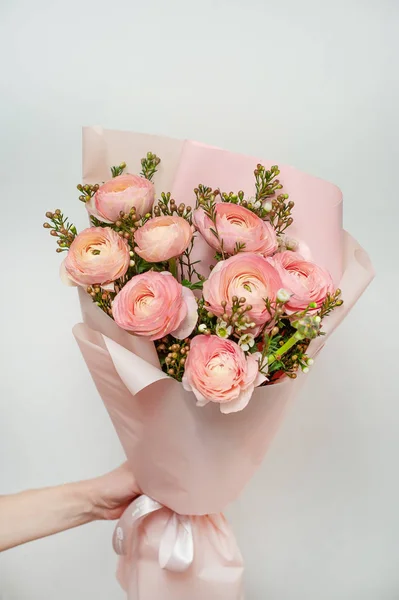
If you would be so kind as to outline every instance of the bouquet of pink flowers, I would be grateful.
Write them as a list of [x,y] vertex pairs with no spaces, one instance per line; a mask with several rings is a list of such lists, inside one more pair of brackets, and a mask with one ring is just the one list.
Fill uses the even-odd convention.
[[[47,213],[46,227],[57,240],[59,253],[68,253],[61,266],[61,277],[67,284],[78,286],[84,323],[75,327],[75,336],[144,494],[125,512],[115,531],[114,546],[121,558],[118,576],[130,599],[151,600],[156,597],[197,600],[242,600],[242,561],[231,530],[220,513],[240,492],[261,461],[289,400],[295,395],[326,338],[348,312],[374,275],[366,254],[342,228],[342,201],[338,188],[297,171],[195,143],[92,128],[84,130],[84,182],[77,186],[91,226],[79,233],[59,209]],[[119,164],[111,168],[112,178],[106,181],[106,162]],[[141,165],[141,175],[125,173],[127,163],[132,170]]]

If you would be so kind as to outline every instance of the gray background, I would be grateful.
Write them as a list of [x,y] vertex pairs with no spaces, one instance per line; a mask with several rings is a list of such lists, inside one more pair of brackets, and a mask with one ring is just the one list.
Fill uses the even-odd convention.
[[[397,183],[398,145],[398,2],[394,0],[278,1],[247,0],[95,1],[2,0],[0,6],[0,106],[1,266],[0,493],[97,475],[122,461],[121,449],[71,334],[71,326],[80,319],[75,292],[62,286],[57,277],[59,257],[41,224],[45,210],[61,207],[82,227],[86,221],[74,187],[80,178],[81,124],[93,124],[194,139],[286,163],[337,183],[344,190],[345,226],[369,251],[379,275],[319,358],[305,389],[286,419],[258,475],[229,512],[246,560],[248,600],[393,600],[399,597],[398,436],[397,248],[398,214]],[[0,557],[0,600],[118,600],[124,598],[113,578],[115,560],[109,543],[113,524],[98,523],[10,551]]]

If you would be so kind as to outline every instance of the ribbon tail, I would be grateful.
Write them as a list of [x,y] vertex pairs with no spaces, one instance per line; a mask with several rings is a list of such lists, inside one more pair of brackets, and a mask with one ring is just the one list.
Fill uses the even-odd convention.
[[169,519],[160,543],[159,554],[159,563],[161,568],[176,572],[184,572],[190,567],[194,559],[194,546],[192,526],[189,518],[184,516],[179,515],[172,513]]

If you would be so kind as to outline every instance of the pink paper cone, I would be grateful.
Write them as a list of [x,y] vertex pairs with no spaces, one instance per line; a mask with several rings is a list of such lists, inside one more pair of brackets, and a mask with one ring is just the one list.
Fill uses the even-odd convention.
[[[121,559],[120,576],[131,600],[152,600],[161,596],[167,600],[241,600],[241,564],[232,533],[221,516],[209,519],[206,515],[219,513],[236,498],[259,466],[289,404],[295,397],[303,382],[303,375],[294,381],[286,379],[274,385],[256,389],[248,406],[242,412],[225,415],[212,403],[203,408],[197,408],[193,394],[185,391],[180,383],[166,376],[160,369],[153,343],[124,332],[94,304],[82,289],[80,295],[84,323],[76,326],[74,333],[94,381],[108,411],[133,471],[143,493],[178,514],[191,516],[195,535],[196,557],[191,569],[183,574],[163,572],[157,561],[157,551],[166,513],[160,512],[146,518],[135,551]],[[193,205],[193,188],[201,183],[228,191],[241,189],[249,195],[254,194],[253,171],[258,161],[269,167],[271,162],[231,153],[192,142],[87,128],[84,132],[84,180],[92,183],[107,179],[109,166],[125,161],[132,172],[139,170],[140,158],[150,150],[162,158],[160,171],[155,178],[156,191],[171,191],[175,201]],[[282,184],[295,202],[295,226],[290,234],[306,241],[318,263],[330,270],[336,284],[341,287],[344,304],[325,320],[326,335],[313,341],[308,352],[314,356],[354,305],[373,277],[373,270],[367,255],[352,237],[342,230],[342,198],[339,188],[289,167],[280,167]],[[198,244],[196,251],[206,272],[212,256],[207,247]],[[230,551],[231,561],[226,561],[220,552],[218,530]]]

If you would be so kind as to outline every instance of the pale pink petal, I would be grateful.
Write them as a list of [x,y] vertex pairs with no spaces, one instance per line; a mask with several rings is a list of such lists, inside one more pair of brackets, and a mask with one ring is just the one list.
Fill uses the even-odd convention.
[[257,376],[254,382],[254,387],[258,387],[259,386],[266,381],[268,381],[268,379],[263,373],[259,372],[258,372]]
[[231,401],[227,403],[220,404],[220,411],[225,414],[228,414],[241,411],[247,406],[252,396],[255,386],[251,385],[241,391],[237,399]]
[[98,212],[95,202],[95,195],[93,195],[90,199],[85,205],[88,212],[90,216],[92,216],[96,218],[102,222],[108,223],[112,223],[112,221],[105,219],[103,215]]
[[186,316],[180,324],[178,328],[170,333],[178,339],[183,339],[187,337],[191,334],[195,327],[198,320],[198,309],[197,302],[192,290],[182,285],[182,291],[183,299],[185,303],[187,308],[187,312]]
[[184,389],[189,392],[193,391],[193,389],[185,372],[182,378],[182,384]]
[[100,286],[103,290],[108,291],[114,292],[115,290],[115,284],[112,282],[108,284],[104,284]]
[[258,373],[259,365],[258,361],[251,355],[249,354],[246,359],[247,367],[247,371],[246,376],[244,382],[244,386],[247,387],[248,385],[252,385],[256,378]]
[[66,269],[65,264],[65,258],[64,261],[61,263],[59,272],[62,283],[66,285],[67,286],[73,287],[77,287],[77,283],[74,282],[70,277]]
[[209,402],[209,400],[205,399],[199,391],[195,389],[193,389],[193,392],[197,400],[196,405],[198,407],[202,407],[206,406]]

